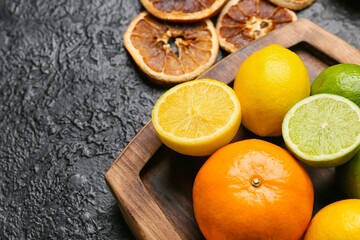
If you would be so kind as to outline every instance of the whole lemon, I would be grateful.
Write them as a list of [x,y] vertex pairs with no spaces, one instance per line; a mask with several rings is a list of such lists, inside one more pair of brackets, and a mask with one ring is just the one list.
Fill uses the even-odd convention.
[[246,59],[240,67],[236,76],[234,84],[234,89],[240,101],[242,108],[242,122],[245,127],[254,133],[260,136],[281,136],[281,127],[283,119],[288,110],[296,103],[302,99],[310,95],[310,82],[308,73],[305,66],[299,57],[293,52],[285,48],[278,45],[270,45],[255,53]]
[[360,199],[347,199],[332,203],[328,205],[319,211],[314,217],[311,221],[303,240],[356,240],[360,239]]

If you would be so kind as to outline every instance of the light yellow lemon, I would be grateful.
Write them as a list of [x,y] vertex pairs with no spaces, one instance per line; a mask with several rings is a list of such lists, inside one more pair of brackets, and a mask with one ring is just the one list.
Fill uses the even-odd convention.
[[304,64],[298,56],[293,52],[285,48],[278,45],[270,45],[255,53],[246,59],[240,67],[236,76],[234,84],[234,89],[240,101],[242,109],[242,122],[245,127],[254,133],[260,136],[281,136],[281,127],[283,119],[288,110],[296,103],[302,99],[310,95],[310,85],[309,76]]
[[356,240],[360,239],[360,199],[347,199],[345,200],[337,201],[327,206],[322,209],[315,215],[310,224],[305,235],[304,240]]
[[241,110],[239,101],[233,89],[221,82],[209,79],[200,79],[180,84],[170,89],[159,98],[154,107],[152,113],[152,121],[155,129],[161,141],[167,146],[177,152],[188,155],[197,156],[203,156],[210,155],[223,146],[227,144],[233,139],[237,132],[241,122]]

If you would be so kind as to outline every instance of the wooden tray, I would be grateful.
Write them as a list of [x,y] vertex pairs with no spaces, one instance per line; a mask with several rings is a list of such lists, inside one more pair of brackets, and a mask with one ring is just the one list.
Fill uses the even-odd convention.
[[[207,158],[184,156],[169,149],[160,142],[150,120],[118,157],[105,175],[106,181],[109,187],[117,201],[123,215],[134,234],[139,239],[163,240],[192,239],[204,239],[194,219],[192,204],[192,185],[197,172]],[[198,78],[209,78],[219,80],[227,84],[231,84],[241,63],[250,55],[266,46],[276,43],[297,53],[305,64],[310,76],[311,82],[323,70],[328,66],[340,63],[351,63],[360,64],[360,51],[306,19],[301,19],[270,33],[237,52],[230,55],[218,63]],[[334,185],[334,169],[318,169],[306,167],[313,181],[315,192],[314,214],[323,207],[332,202],[343,198]],[[233,141],[250,138],[259,138],[242,127]],[[282,138],[262,138],[285,148]]]

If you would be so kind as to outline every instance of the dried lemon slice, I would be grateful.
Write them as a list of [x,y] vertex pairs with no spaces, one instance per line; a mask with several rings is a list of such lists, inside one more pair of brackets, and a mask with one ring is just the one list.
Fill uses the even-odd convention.
[[[214,26],[210,20],[202,21],[190,24],[172,23],[161,21],[153,17],[147,12],[142,12],[132,21],[124,35],[124,42],[125,46],[139,67],[151,78],[159,83],[178,83],[193,79],[202,73],[212,65],[216,60],[219,48],[218,40]],[[176,47],[175,51],[172,49],[171,40]]]
[[268,0],[274,4],[294,10],[300,10],[305,8],[311,5],[315,0]]
[[195,21],[207,18],[216,14],[221,8],[225,4],[226,0],[141,0],[141,2],[146,9],[153,15],[161,19],[171,21]]
[[228,52],[234,52],[238,50],[271,31],[297,19],[296,14],[292,11],[282,7],[277,7],[264,0],[232,0],[227,3],[221,12],[217,22],[216,29],[218,33],[219,37],[220,46]]

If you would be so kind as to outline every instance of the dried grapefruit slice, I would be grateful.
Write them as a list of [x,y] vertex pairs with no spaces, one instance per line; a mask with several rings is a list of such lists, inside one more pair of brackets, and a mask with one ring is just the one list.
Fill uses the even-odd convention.
[[158,18],[165,20],[172,21],[195,21],[207,18],[216,14],[221,8],[227,0],[141,0],[141,2],[146,9],[153,15]]
[[292,11],[282,7],[275,6],[264,0],[230,0],[225,6],[221,12],[217,22],[216,28],[219,38],[220,46],[228,52],[234,52],[249,44],[251,42],[263,36],[269,32],[297,19],[296,14]]
[[[159,20],[153,17],[147,12],[142,12],[132,21],[124,35],[124,42],[125,46],[139,67],[152,79],[159,83],[178,83],[194,79],[212,65],[216,60],[219,48],[218,38],[213,24],[209,19],[191,24],[171,23]],[[174,41],[174,50],[172,49],[171,42]]]
[[294,10],[300,10],[305,8],[311,5],[315,0],[268,0],[274,4]]

